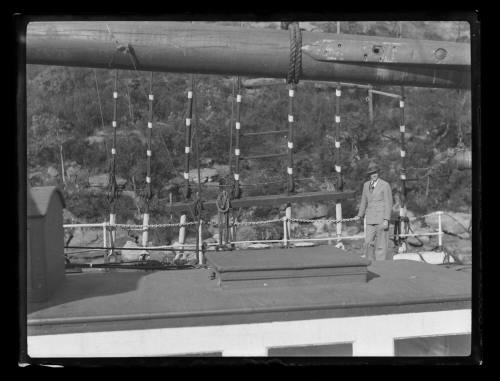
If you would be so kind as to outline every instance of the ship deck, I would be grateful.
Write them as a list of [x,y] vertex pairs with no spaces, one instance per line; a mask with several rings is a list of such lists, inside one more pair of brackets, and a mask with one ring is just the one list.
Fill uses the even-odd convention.
[[28,303],[28,335],[79,332],[89,332],[155,328],[216,325],[295,320],[450,310],[471,308],[471,273],[450,268],[411,261],[375,261],[368,268],[368,282],[362,283],[328,284],[221,289],[216,280],[209,278],[213,270],[207,269],[173,270],[148,272],[141,270],[117,270],[109,272],[86,272],[66,275],[63,283],[47,303]]

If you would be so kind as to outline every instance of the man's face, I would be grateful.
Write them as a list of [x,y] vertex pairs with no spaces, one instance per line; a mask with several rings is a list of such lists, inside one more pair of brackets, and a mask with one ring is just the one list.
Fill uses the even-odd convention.
[[371,174],[370,175],[370,180],[372,181],[376,181],[378,178],[378,173],[376,172]]

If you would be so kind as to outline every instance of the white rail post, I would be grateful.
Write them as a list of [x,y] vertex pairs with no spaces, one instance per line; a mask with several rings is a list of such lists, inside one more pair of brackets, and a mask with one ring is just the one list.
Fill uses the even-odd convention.
[[[106,250],[104,257],[104,262],[107,263],[109,262],[109,257],[114,254],[114,250],[116,234],[115,228],[116,220],[116,214],[112,213],[110,213],[110,217],[109,224],[111,230],[110,231],[110,245],[111,249],[110,250]],[[105,269],[105,271],[110,271],[110,269]]]
[[[400,229],[400,234],[405,234],[404,230],[403,232],[402,230],[402,226],[404,226],[404,220],[407,215],[407,213],[406,206],[400,206],[400,224],[401,222]],[[405,242],[403,241],[401,248],[402,249],[402,253],[406,253],[407,251],[407,247]]]
[[337,219],[336,228],[337,242],[336,247],[344,249],[344,245],[341,241],[342,231],[342,207],[341,203],[336,203],[336,221]]
[[143,225],[142,242],[142,246],[145,247],[148,245],[148,235],[149,217],[149,213],[144,213],[143,218]]
[[291,239],[291,223],[290,219],[292,218],[292,209],[290,204],[288,204],[285,211],[286,218],[287,222],[286,224],[287,234],[287,238],[290,239]]
[[342,232],[342,207],[341,203],[336,203],[336,220],[337,220],[336,224],[336,228],[337,240],[341,240],[340,239]]
[[437,212],[438,216],[438,245],[441,250],[442,248],[442,240],[443,236],[442,227],[442,219],[441,217],[443,213],[442,211],[439,211]]
[[288,243],[287,230],[287,224],[288,220],[286,215],[285,217],[281,218],[283,219],[283,232],[284,230],[283,237],[283,243],[284,247],[287,247]]
[[107,223],[106,221],[102,223],[103,229],[103,247],[107,248],[107,233],[108,235],[107,228]]
[[204,261],[204,256],[202,248],[203,247],[202,234],[202,230],[203,222],[200,218],[200,221],[198,229],[198,263],[199,265],[203,265]]
[[110,214],[110,219],[109,224],[112,230],[110,232],[110,240],[111,250],[110,255],[113,254],[114,254],[114,252],[113,248],[115,244],[116,233],[115,229],[116,221],[116,214]]
[[184,225],[186,222],[186,215],[182,214],[180,218],[180,223],[181,225],[179,229],[179,244],[183,245],[185,242],[186,228]]

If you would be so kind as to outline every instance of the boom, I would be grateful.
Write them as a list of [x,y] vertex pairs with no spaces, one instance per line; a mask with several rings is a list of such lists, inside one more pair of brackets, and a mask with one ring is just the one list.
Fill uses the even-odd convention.
[[[26,57],[28,64],[37,64],[105,68],[134,69],[146,71],[233,75],[256,77],[285,78],[288,70],[290,50],[289,32],[282,30],[237,28],[210,24],[182,22],[126,22],[87,21],[83,22],[33,22],[27,26]],[[302,79],[321,81],[343,81],[347,82],[443,88],[470,88],[470,44],[439,41],[401,39],[394,38],[309,32],[302,32]]]

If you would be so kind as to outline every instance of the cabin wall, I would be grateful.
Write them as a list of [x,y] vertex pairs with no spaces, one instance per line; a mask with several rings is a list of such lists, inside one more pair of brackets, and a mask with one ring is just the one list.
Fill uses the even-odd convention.
[[27,264],[27,288],[28,301],[35,302],[43,302],[50,298],[50,297],[60,285],[64,277],[65,266],[64,259],[64,236],[62,210],[63,206],[61,198],[57,193],[53,193],[50,199],[46,215],[42,216],[34,216],[28,217],[28,233],[27,237],[28,241]]
[[28,242],[27,261],[27,291],[28,301],[32,301],[36,302],[45,300],[47,296],[46,293],[46,269],[44,257],[45,246],[44,227],[44,217],[29,217],[27,223],[28,227],[27,238]]
[[60,197],[56,197],[54,192],[49,205],[48,211],[44,221],[45,249],[45,262],[47,285],[47,297],[51,296],[61,283],[64,278],[65,265],[64,256],[64,235],[62,209],[63,207],[61,203]]

